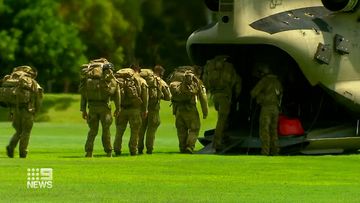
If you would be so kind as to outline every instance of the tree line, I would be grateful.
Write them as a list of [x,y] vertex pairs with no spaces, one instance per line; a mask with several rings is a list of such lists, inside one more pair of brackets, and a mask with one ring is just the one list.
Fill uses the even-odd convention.
[[49,0],[0,0],[0,71],[1,77],[10,72],[13,67],[20,65],[30,65],[38,70],[38,81],[44,87],[46,92],[77,92],[81,64],[87,63],[91,59],[104,57],[113,62],[116,68],[125,67],[136,61],[144,67],[151,67],[157,64],[163,65],[168,73],[177,66],[190,63],[186,53],[185,44],[189,35],[199,27],[206,25],[206,8],[201,0],[176,0],[170,1],[160,0]]

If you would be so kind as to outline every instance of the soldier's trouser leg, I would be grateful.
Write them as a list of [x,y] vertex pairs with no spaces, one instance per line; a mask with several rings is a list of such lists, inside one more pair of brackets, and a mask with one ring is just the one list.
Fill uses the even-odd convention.
[[138,146],[138,152],[141,153],[142,153],[142,152],[144,148],[144,141],[145,135],[147,131],[148,126],[148,122],[149,114],[147,117],[142,119],[142,123],[141,127],[139,131]]
[[20,157],[25,158],[27,154],[27,149],[33,124],[34,118],[33,114],[29,112],[25,109],[21,109],[17,110],[13,115],[13,122],[12,124],[15,129],[15,133],[12,137],[8,146],[8,148],[12,154],[18,142],[20,141],[19,146],[19,151]]
[[111,138],[110,127],[112,123],[112,118],[111,111],[108,107],[107,109],[104,109],[100,116],[100,120],[102,125],[102,141],[103,147],[105,152],[108,153],[112,151],[111,140]]
[[214,95],[213,99],[214,101],[215,108],[218,112],[217,124],[216,125],[215,134],[213,140],[213,147],[214,149],[218,149],[222,147],[222,142],[224,135],[224,131],[227,123],[227,119],[230,111],[231,103],[230,97],[224,94],[220,94],[222,95]]
[[21,119],[21,118],[14,114],[13,117],[12,125],[15,130],[15,132],[13,136],[11,138],[8,146],[9,150],[14,151],[15,147],[16,147],[18,142],[19,142],[22,130]]
[[200,120],[198,111],[196,110],[197,111],[189,112],[190,114],[186,117],[190,118],[186,121],[188,122],[187,125],[189,129],[189,132],[188,137],[186,141],[186,147],[191,148],[189,149],[194,150],[197,139],[199,134],[200,128]]
[[22,116],[21,118],[22,122],[21,120],[22,131],[20,137],[19,149],[19,153],[21,158],[25,158],[27,155],[28,150],[27,149],[29,143],[30,135],[33,125],[34,119],[34,115],[26,110],[23,110]]
[[87,122],[89,127],[89,130],[86,143],[85,146],[85,151],[88,153],[92,153],[93,151],[94,141],[97,134],[98,133],[99,123],[100,118],[98,114],[91,112],[91,110],[90,109],[88,116]]
[[122,138],[126,129],[126,128],[129,118],[125,110],[121,110],[123,111],[120,111],[118,116],[115,120],[116,126],[116,134],[114,142],[114,149],[115,153],[121,153],[122,145]]
[[271,120],[272,119],[270,127],[270,154],[273,155],[278,155],[280,150],[279,151],[278,136],[278,130],[277,132],[278,124],[278,115],[279,113],[277,109],[274,109]]
[[157,110],[153,111],[149,111],[148,118],[148,128],[146,134],[146,143],[147,153],[152,153],[154,144],[155,136],[157,130],[160,124],[160,118],[159,111]]
[[179,148],[181,153],[185,153],[186,147],[187,139],[189,135],[188,134],[188,129],[186,125],[185,121],[181,113],[177,113],[176,116],[175,123],[177,130],[177,134],[179,142]]
[[129,150],[131,155],[136,155],[137,146],[138,142],[138,138],[141,125],[142,121],[141,113],[140,110],[132,110],[131,113],[129,122],[130,124],[131,133],[129,143]]
[[269,155],[270,153],[270,128],[272,120],[271,118],[272,116],[272,109],[266,106],[263,106],[261,109],[260,115],[260,119],[259,123],[260,127],[259,131],[260,137],[262,143],[262,147],[261,154],[265,155]]

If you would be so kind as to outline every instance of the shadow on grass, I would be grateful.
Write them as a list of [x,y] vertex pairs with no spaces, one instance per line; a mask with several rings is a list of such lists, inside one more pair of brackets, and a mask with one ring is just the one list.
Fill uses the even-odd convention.
[[[135,156],[150,156],[160,154],[158,155],[163,154],[161,155],[166,154],[168,155],[173,154],[181,154],[178,152],[156,152],[152,154],[138,154]],[[79,155],[63,156],[59,156],[59,158],[85,158],[85,151],[84,154]],[[127,157],[131,157],[130,153],[123,153],[119,156],[115,156],[109,157],[107,158],[116,158]],[[97,154],[93,155],[93,158],[97,158],[108,157],[106,156],[105,152],[104,154]]]
[[80,156],[73,156],[75,155],[71,156],[59,156],[59,158],[85,158],[85,154],[82,156],[78,155]]
[[[74,102],[78,101],[78,100],[70,96],[56,97],[46,97],[45,95],[42,105],[40,109],[40,112],[37,113],[35,119],[36,122],[45,122],[50,121],[50,117],[48,114],[50,109],[54,109],[56,111],[64,111],[68,109],[71,105]],[[8,108],[0,107],[0,122],[9,121],[9,110]]]

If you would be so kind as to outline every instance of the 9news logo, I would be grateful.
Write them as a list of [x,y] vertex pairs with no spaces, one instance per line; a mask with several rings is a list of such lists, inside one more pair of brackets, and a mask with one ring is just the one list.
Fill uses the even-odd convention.
[[49,189],[53,187],[53,169],[51,168],[28,168],[27,171],[27,188],[30,189]]

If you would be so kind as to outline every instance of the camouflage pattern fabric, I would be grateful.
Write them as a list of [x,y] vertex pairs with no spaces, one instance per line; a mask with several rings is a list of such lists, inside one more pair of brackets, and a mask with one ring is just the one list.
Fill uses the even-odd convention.
[[119,114],[116,118],[116,135],[114,143],[114,148],[115,154],[120,154],[122,149],[122,138],[126,129],[127,123],[131,124],[130,125],[131,133],[129,143],[129,150],[131,155],[136,155],[137,145],[138,141],[138,137],[142,121],[141,114],[141,110],[138,108],[133,108],[131,109],[122,109]]
[[176,116],[175,125],[177,129],[177,133],[179,142],[179,148],[181,153],[191,152],[194,150],[196,141],[199,134],[200,126],[200,120],[198,111],[195,104],[191,104],[187,105],[181,105],[177,107]]
[[223,148],[222,142],[224,135],[224,131],[226,127],[227,123],[227,119],[230,112],[231,102],[231,98],[226,94],[220,93],[216,93],[212,95],[212,96],[215,108],[218,113],[217,123],[216,126],[215,133],[213,141],[213,148],[216,149],[221,150],[219,149]]
[[25,108],[21,108],[13,111],[12,118],[12,125],[14,128],[16,132],[15,133],[12,137],[8,146],[8,151],[9,149],[12,153],[13,152],[18,142],[19,142],[19,153],[21,158],[25,158],[27,155],[28,150],[27,149],[34,120],[34,113],[27,111],[29,110]]
[[233,95],[236,99],[240,95],[241,91],[241,77],[237,73],[232,64],[227,61],[228,56],[216,56],[216,57],[208,61],[205,66],[204,71],[203,80],[206,87],[211,93],[215,108],[218,113],[218,117],[216,126],[215,133],[213,140],[213,148],[217,150],[221,150],[222,146],[222,142],[224,137],[224,131],[226,127],[228,116],[230,112],[231,102]]
[[262,149],[261,153],[264,155],[276,155],[279,153],[278,138],[277,128],[278,122],[279,106],[280,106],[282,91],[282,86],[276,75],[268,74],[263,77],[256,85],[251,92],[251,97],[256,99],[257,103],[261,106],[261,109],[259,121],[259,130],[260,138],[262,142]]
[[207,101],[206,90],[202,83],[202,81],[195,76],[194,78],[197,82],[195,88],[196,95],[190,101],[184,102],[180,102],[172,101],[173,109],[173,113],[176,119],[175,123],[177,130],[177,136],[178,134],[180,152],[183,153],[193,153],[193,152],[200,128],[200,120],[198,111],[196,105],[196,101],[199,99],[204,119],[208,116],[208,106]]
[[136,72],[134,76],[137,81],[137,84],[139,84],[139,95],[141,100],[141,104],[135,105],[130,105],[122,106],[122,109],[116,119],[116,136],[114,144],[114,150],[116,155],[120,155],[122,147],[122,138],[124,133],[126,129],[127,123],[130,123],[131,134],[129,144],[130,155],[137,155],[137,148],[139,136],[139,132],[142,124],[142,118],[146,117],[148,113],[148,103],[149,99],[148,86],[145,80],[141,78],[140,74]]
[[[148,116],[142,120],[142,123],[139,134],[138,147],[138,151],[140,155],[143,151],[144,147],[144,141],[145,141],[146,148],[147,150],[147,154],[151,154],[153,151],[153,149],[155,137],[156,132],[160,124],[160,117],[159,110],[153,110],[149,109]],[[143,139],[145,139],[145,134],[146,136],[146,140]]]
[[[145,136],[146,134],[145,146],[146,144],[147,154],[152,154],[154,143],[156,132],[160,124],[160,113],[159,115],[160,107],[160,99],[162,99],[166,101],[170,101],[171,97],[171,94],[168,86],[164,80],[163,81],[160,77],[156,77],[159,82],[160,86],[158,87],[161,91],[161,93],[162,97],[158,98],[158,102],[151,102],[149,98],[148,115],[148,116],[144,118],[143,117],[141,128],[139,133],[138,148],[138,152],[141,154],[144,148],[144,142]],[[156,105],[149,105],[152,103],[156,103]]]
[[275,105],[273,106],[269,105],[267,106],[263,106],[261,109],[259,121],[260,128],[259,129],[259,134],[261,141],[262,145],[261,154],[266,155],[276,155],[279,153],[278,138],[277,130],[278,118],[279,111],[277,106]]
[[15,105],[10,105],[10,112],[12,116],[12,125],[16,131],[10,140],[9,144],[6,149],[7,149],[8,156],[12,158],[14,153],[14,149],[19,141],[19,150],[20,158],[26,158],[28,152],[27,148],[29,143],[30,135],[33,125],[34,120],[34,116],[40,109],[43,97],[43,90],[39,84],[34,80],[35,91],[31,93],[31,100],[27,104]]
[[93,153],[94,140],[97,135],[99,127],[99,121],[101,122],[102,128],[102,142],[104,150],[107,154],[112,152],[111,140],[110,127],[112,123],[112,118],[111,109],[107,103],[102,103],[94,104],[90,103],[89,106],[89,111],[87,121],[89,128],[89,130],[85,146],[85,151],[89,153]]

